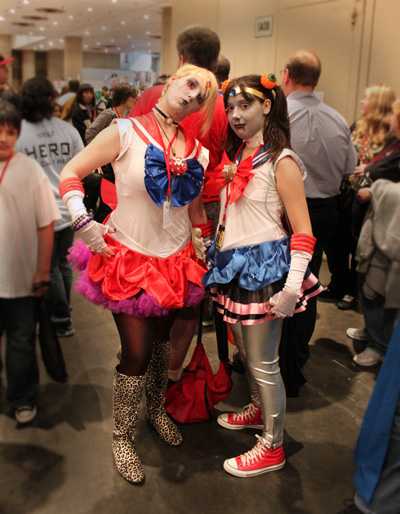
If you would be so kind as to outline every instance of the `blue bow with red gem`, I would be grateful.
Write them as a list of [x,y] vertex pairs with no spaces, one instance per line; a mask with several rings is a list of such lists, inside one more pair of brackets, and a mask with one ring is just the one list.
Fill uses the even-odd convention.
[[[171,181],[172,205],[176,207],[182,207],[198,196],[201,190],[203,182],[204,171],[203,167],[196,158],[185,159],[187,169],[181,174],[174,174],[173,163],[171,166]],[[164,153],[150,142],[146,150],[145,157],[145,176],[144,181],[147,192],[155,203],[161,207],[166,199],[169,183]]]

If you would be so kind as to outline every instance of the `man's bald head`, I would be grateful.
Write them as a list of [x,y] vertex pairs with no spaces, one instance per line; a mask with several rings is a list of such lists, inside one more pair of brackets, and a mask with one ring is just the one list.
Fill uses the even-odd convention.
[[321,72],[321,64],[320,60],[316,54],[307,50],[298,50],[288,61],[286,68],[288,71],[290,78],[295,85],[308,86],[315,88],[318,82]]

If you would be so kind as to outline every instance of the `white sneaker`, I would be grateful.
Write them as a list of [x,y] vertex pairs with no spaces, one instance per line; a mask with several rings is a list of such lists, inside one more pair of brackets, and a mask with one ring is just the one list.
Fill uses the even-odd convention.
[[31,422],[35,417],[37,412],[36,405],[24,405],[26,406],[21,406],[16,408],[15,413],[15,417],[18,423],[23,424]]
[[369,341],[369,338],[366,332],[365,328],[360,329],[354,328],[348,328],[346,332],[347,336],[352,339],[360,341]]
[[371,348],[367,348],[359,354],[354,356],[353,361],[357,364],[361,366],[373,366],[380,362],[384,360],[384,354],[378,351]]

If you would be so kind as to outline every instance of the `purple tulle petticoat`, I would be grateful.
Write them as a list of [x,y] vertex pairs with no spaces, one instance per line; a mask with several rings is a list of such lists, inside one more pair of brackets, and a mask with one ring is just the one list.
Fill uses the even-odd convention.
[[[115,313],[124,313],[139,318],[166,316],[170,311],[159,303],[153,295],[149,294],[142,290],[137,294],[129,298],[117,301],[106,298],[103,293],[101,283],[96,283],[89,279],[88,274],[88,270],[89,262],[93,252],[85,245],[81,239],[77,239],[69,250],[68,261],[73,269],[80,274],[74,286],[75,290],[92,303],[102,307]],[[189,283],[189,292],[184,307],[194,307],[198,305],[204,297],[205,292],[203,288],[192,283]]]

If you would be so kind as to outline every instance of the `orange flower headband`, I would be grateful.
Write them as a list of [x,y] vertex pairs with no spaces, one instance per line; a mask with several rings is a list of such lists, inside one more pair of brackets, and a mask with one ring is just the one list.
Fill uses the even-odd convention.
[[[275,74],[271,73],[265,73],[261,76],[260,81],[262,86],[267,89],[270,89],[275,99],[276,94],[273,90],[277,84],[277,80]],[[256,96],[262,100],[265,100],[263,93],[253,88],[247,87],[241,88],[239,85],[231,89],[230,95],[235,96],[242,93],[242,91],[246,92],[255,96]],[[225,94],[226,89],[231,80],[228,79],[223,82],[221,86],[221,91]]]

